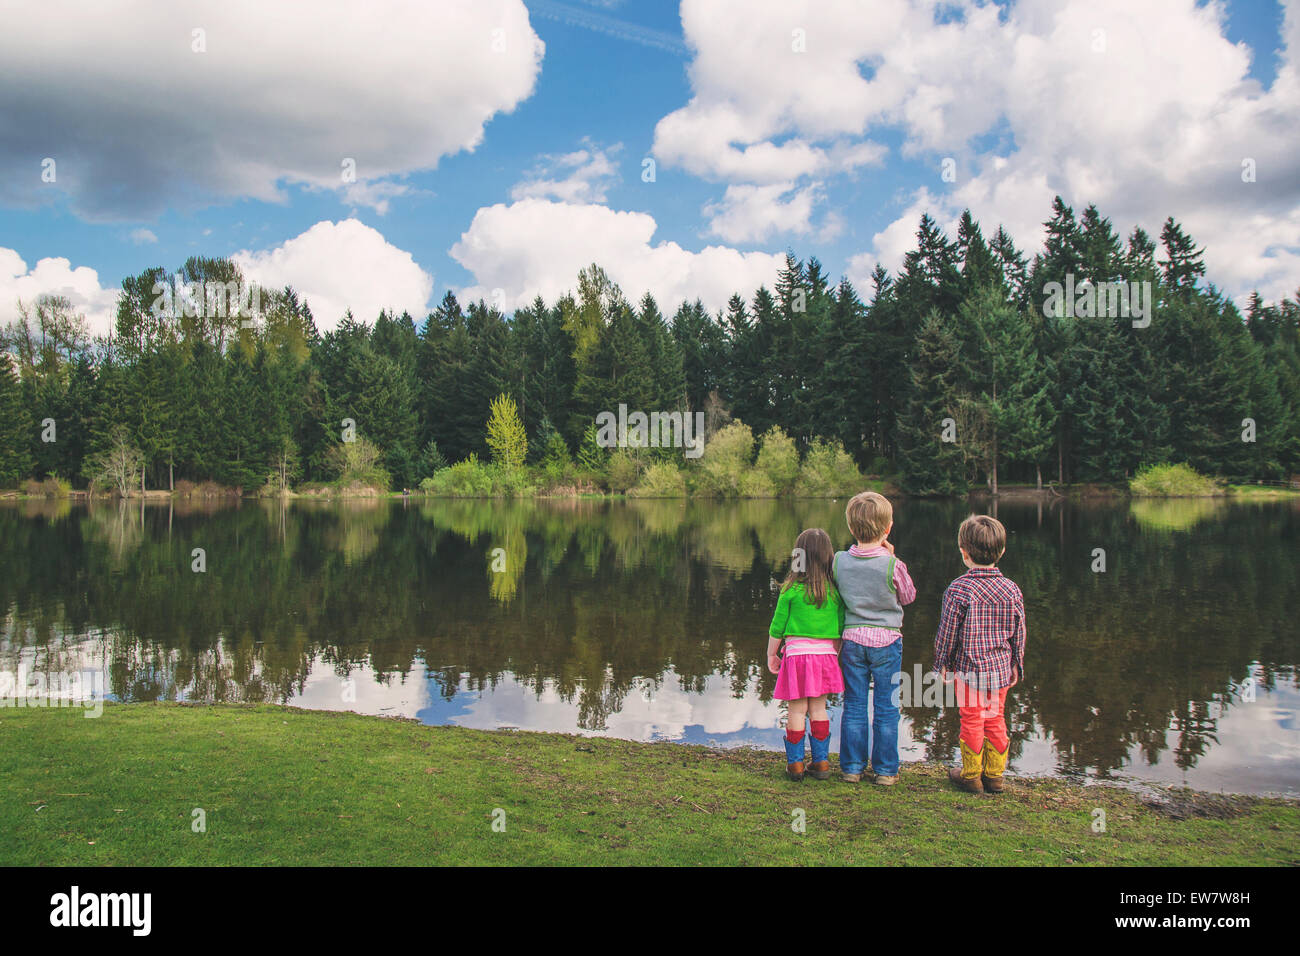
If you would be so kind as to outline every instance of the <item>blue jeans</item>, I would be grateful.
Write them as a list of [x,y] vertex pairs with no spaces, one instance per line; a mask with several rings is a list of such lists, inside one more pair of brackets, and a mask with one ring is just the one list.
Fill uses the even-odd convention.
[[[901,638],[884,647],[868,647],[846,640],[842,644],[840,662],[845,686],[840,739],[840,767],[844,773],[860,773],[865,770],[869,752],[872,768],[877,775],[892,776],[899,772],[898,740],[899,710],[893,699],[898,685],[894,677],[901,672]],[[868,693],[873,690],[871,716],[869,720]]]

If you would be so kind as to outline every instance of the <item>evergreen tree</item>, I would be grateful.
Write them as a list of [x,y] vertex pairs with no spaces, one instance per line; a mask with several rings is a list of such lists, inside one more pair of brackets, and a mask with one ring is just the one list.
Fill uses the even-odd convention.
[[0,354],[0,487],[11,487],[30,475],[33,464],[30,448],[33,426],[22,398],[21,389],[16,370],[8,354]]

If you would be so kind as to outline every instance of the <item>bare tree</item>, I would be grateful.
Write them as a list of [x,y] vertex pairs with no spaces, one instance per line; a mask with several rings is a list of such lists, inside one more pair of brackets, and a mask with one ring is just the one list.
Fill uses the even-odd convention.
[[138,483],[143,491],[144,455],[130,443],[128,432],[124,426],[118,426],[113,430],[109,448],[89,459],[84,470],[93,487],[101,483],[114,486],[122,497],[126,497]]

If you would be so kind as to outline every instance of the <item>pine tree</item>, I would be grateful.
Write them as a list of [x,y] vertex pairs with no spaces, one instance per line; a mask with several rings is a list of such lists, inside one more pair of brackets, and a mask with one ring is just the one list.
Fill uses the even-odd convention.
[[22,400],[21,389],[16,370],[8,354],[0,352],[0,487],[11,487],[30,474],[33,464],[30,448],[33,428],[28,412]]
[[910,371],[910,386],[905,412],[899,423],[900,466],[906,490],[915,494],[948,494],[965,490],[963,455],[958,443],[967,439],[960,427],[968,397],[961,388],[958,342],[935,311],[922,322]]

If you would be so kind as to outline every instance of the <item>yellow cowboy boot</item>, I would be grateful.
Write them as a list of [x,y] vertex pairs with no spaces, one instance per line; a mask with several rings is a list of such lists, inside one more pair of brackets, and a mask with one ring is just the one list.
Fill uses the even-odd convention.
[[991,793],[1001,793],[1005,788],[1003,776],[1007,766],[1009,754],[1009,749],[1000,752],[996,750],[990,741],[986,738],[982,754],[983,760],[982,783],[985,790]]
[[949,780],[960,790],[971,793],[984,793],[984,787],[982,782],[983,758],[982,752],[973,750],[968,746],[964,740],[958,740],[962,757],[962,768],[951,768],[949,772]]

